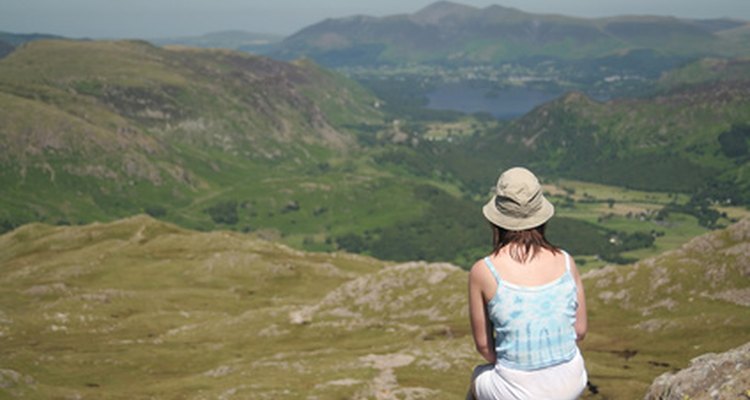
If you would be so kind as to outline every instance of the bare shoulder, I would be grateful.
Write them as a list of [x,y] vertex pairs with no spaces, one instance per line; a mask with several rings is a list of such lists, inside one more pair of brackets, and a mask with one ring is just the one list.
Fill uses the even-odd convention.
[[490,273],[482,258],[474,263],[470,270],[469,274],[470,280],[477,282],[485,279]]
[[574,258],[572,255],[565,251],[561,250],[563,256],[568,258],[570,265],[570,270],[573,275],[577,278],[579,277],[579,272]]

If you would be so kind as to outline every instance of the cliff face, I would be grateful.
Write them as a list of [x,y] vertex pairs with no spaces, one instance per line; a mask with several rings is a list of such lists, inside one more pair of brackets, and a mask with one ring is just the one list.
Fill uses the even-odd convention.
[[698,400],[731,400],[750,397],[750,342],[731,350],[720,354],[711,353],[703,355],[692,360],[689,367],[676,373],[665,373],[656,379],[645,396],[645,400],[681,400],[685,399]]

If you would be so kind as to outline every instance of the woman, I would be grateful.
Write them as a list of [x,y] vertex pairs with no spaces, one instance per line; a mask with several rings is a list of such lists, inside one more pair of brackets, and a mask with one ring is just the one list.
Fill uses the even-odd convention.
[[483,207],[483,214],[493,228],[493,253],[473,265],[469,275],[469,309],[474,341],[478,352],[490,363],[476,368],[473,375],[470,394],[476,399],[576,399],[586,386],[587,376],[583,360],[576,343],[586,335],[587,319],[583,286],[574,261],[566,252],[550,244],[544,236],[546,222],[554,215],[554,207],[543,195],[538,179],[528,169],[516,167],[505,171],[498,179],[495,196]]

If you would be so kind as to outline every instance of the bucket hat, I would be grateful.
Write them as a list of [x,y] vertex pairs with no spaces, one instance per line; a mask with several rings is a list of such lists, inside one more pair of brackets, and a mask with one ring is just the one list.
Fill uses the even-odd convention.
[[483,206],[483,213],[486,219],[496,225],[507,230],[516,231],[530,229],[541,225],[548,221],[554,214],[554,207],[543,195],[541,186],[536,176],[526,168],[520,167],[514,167],[503,172],[498,179],[495,189],[495,195]]

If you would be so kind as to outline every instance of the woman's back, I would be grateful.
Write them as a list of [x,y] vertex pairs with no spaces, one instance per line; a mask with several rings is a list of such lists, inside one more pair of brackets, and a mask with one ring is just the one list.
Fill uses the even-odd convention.
[[[496,284],[496,290],[487,303],[487,311],[495,333],[495,347],[498,364],[521,370],[535,370],[570,361],[577,353],[576,335],[574,327],[578,305],[576,284],[570,272],[569,256],[563,252],[563,271],[558,275],[550,276],[558,269],[553,256],[547,260],[541,259],[537,261],[549,261],[548,265],[541,264],[534,265],[534,259],[524,264],[506,266],[493,263],[490,257],[484,258],[484,265],[490,272]],[[533,268],[532,279],[524,279],[523,283],[510,281],[498,270],[506,272],[525,267]]]

